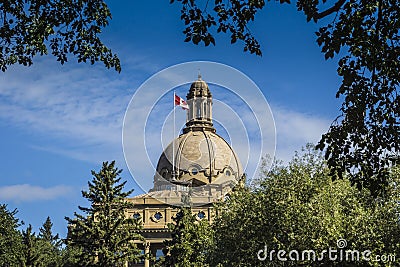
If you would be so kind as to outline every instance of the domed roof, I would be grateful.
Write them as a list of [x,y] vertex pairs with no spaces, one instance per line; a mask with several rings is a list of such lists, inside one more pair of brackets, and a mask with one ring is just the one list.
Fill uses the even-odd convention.
[[191,99],[196,96],[197,97],[212,97],[212,95],[209,89],[209,87],[207,83],[203,80],[202,81],[201,75],[199,75],[197,80],[192,83],[189,91],[187,95],[187,100]]
[[187,102],[188,106],[186,127],[183,129],[183,133],[169,144],[160,156],[154,178],[154,186],[153,191],[169,188],[171,183],[178,185],[190,185],[194,187],[205,185],[228,187],[242,179],[243,172],[240,161],[236,154],[229,144],[221,137],[217,134],[212,122],[212,95],[206,82],[202,80],[200,74],[197,80],[192,83],[187,98]]
[[239,159],[234,151],[228,143],[221,136],[209,131],[190,131],[181,135],[173,141],[175,143],[173,148],[173,143],[169,144],[162,154],[158,162],[157,169],[157,173],[163,178],[167,180],[173,179],[172,174],[173,170],[172,163],[175,163],[176,180],[183,182],[191,182],[193,186],[214,183],[219,184],[232,179],[238,181],[242,175],[242,167]]

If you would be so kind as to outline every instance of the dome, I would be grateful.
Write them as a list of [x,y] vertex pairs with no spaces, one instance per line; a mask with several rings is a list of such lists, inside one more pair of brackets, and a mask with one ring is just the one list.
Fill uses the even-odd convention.
[[162,154],[158,162],[156,176],[160,179],[169,181],[173,179],[172,175],[173,171],[173,163],[175,166],[175,171],[176,175],[175,180],[182,182],[189,182],[194,186],[204,185],[212,183],[220,184],[229,180],[233,180],[238,181],[242,175],[242,167],[236,154],[229,144],[220,136],[210,131],[190,131],[179,136],[179,137],[169,144]]
[[207,83],[201,79],[201,75],[199,75],[198,80],[194,81],[191,85],[190,89],[187,95],[187,99],[191,99],[194,97],[206,97],[211,98],[212,96],[211,91],[210,93],[209,87]]
[[191,84],[187,97],[187,105],[188,105],[186,125],[182,134],[168,145],[161,155],[158,162],[154,179],[154,187],[151,191],[163,190],[170,187],[171,183],[180,186],[189,186],[193,188],[205,185],[215,186],[223,188],[231,187],[242,179],[243,172],[240,161],[233,149],[222,137],[217,134],[212,122],[212,95],[206,82],[202,80],[200,74],[198,79]]

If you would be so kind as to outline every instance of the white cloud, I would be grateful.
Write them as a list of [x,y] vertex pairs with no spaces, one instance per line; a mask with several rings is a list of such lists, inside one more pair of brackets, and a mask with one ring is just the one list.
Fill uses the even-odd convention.
[[115,131],[111,130],[121,128],[123,110],[129,99],[129,95],[120,88],[124,85],[113,83],[105,78],[87,75],[71,72],[54,74],[58,76],[55,82],[54,78],[41,77],[33,80],[26,69],[27,73],[23,73],[22,78],[16,79],[10,75],[5,75],[0,81],[0,93],[2,100],[0,104],[0,117],[10,120],[24,127],[34,128],[36,130],[69,137],[79,136],[79,138],[93,142],[115,140]]
[[323,118],[316,115],[306,114],[290,110],[286,108],[272,106],[272,110],[275,120],[277,131],[277,147],[276,154],[277,158],[287,162],[293,157],[294,151],[298,151],[308,143],[317,143],[320,139],[322,134],[328,130],[331,123],[331,120],[327,118]]
[[69,195],[70,193],[74,191],[72,187],[61,185],[56,186],[47,188],[43,188],[43,187],[26,184],[21,184],[17,185],[13,185],[0,187],[0,200],[4,201],[27,202],[46,200],[51,200]]
[[63,141],[60,147],[57,142],[43,144],[32,144],[32,147],[37,147],[69,156],[78,159],[97,163],[109,155],[113,155],[116,147],[121,152],[121,132],[124,113],[133,92],[133,81],[128,78],[122,80],[120,74],[108,70],[87,65],[75,65],[71,68],[67,66],[60,67],[49,59],[44,59],[44,62],[39,62],[31,68],[25,68],[18,66],[9,70],[7,74],[0,77],[0,119],[10,123],[29,132],[35,132],[57,141]]

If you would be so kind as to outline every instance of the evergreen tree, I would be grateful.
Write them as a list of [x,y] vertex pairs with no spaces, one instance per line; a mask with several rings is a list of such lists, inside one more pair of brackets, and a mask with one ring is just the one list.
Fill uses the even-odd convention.
[[79,254],[80,256],[82,252],[80,248],[76,246],[66,245],[61,251],[61,266],[64,267],[73,267],[80,266],[79,261],[78,263],[79,258]]
[[53,224],[49,216],[47,218],[43,225],[39,230],[38,238],[38,242],[40,249],[42,257],[42,265],[49,267],[54,267],[61,266],[62,262],[62,247],[61,249],[62,242],[58,234],[54,235],[52,231]]
[[19,221],[15,216],[17,210],[10,211],[7,209],[7,205],[3,204],[0,207],[0,266],[15,266],[19,264],[22,257],[22,238],[21,233],[16,229],[21,225]]
[[82,191],[82,196],[90,202],[90,207],[78,207],[85,215],[74,213],[75,218],[65,217],[69,224],[69,231],[67,239],[67,245],[78,248],[83,252],[79,254],[78,266],[122,266],[125,262],[138,261],[141,257],[141,252],[133,241],[143,239],[135,230],[139,229],[139,222],[132,218],[127,218],[125,212],[128,209],[133,207],[133,203],[127,202],[125,198],[134,191],[123,192],[126,181],[121,183],[120,170],[114,167],[115,163],[114,161],[110,163],[104,162],[101,170],[97,173],[92,171],[93,179],[88,183],[89,191]]
[[22,240],[24,257],[23,258],[23,266],[30,267],[42,266],[44,265],[40,265],[43,256],[41,253],[42,251],[38,239],[35,234],[32,230],[32,227],[29,223],[29,225],[25,231],[23,229],[22,234]]
[[171,232],[172,239],[164,241],[165,249],[163,250],[164,258],[160,260],[159,264],[160,266],[193,267],[197,267],[208,266],[210,250],[213,246],[213,236],[211,227],[208,221],[203,219],[198,222],[190,207],[181,207],[177,214],[173,219],[174,223],[169,224],[168,227]]
[[51,221],[50,217],[47,217],[46,221],[44,223],[40,229],[39,228],[39,233],[38,237],[53,244],[58,244],[60,243],[59,234],[53,235],[52,230],[53,224]]

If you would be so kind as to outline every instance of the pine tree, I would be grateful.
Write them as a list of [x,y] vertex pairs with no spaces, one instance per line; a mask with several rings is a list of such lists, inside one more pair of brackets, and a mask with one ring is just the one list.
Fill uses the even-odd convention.
[[61,251],[61,257],[62,267],[73,267],[80,266],[78,261],[79,259],[79,255],[81,254],[81,250],[79,247],[75,246],[67,245]]
[[39,230],[39,234],[38,237],[53,244],[55,244],[59,243],[59,234],[53,235],[52,230],[53,224],[51,221],[50,217],[47,217],[47,218],[43,225]]
[[0,266],[17,266],[22,256],[22,238],[21,233],[16,229],[21,225],[19,221],[15,216],[17,212],[17,210],[10,211],[7,209],[7,205],[3,204],[0,207]]
[[173,219],[174,223],[168,225],[172,239],[164,241],[166,247],[163,251],[165,257],[159,262],[159,266],[190,267],[199,267],[208,266],[210,251],[213,244],[213,233],[209,223],[206,219],[198,221],[195,215],[192,214],[192,210],[190,206],[185,206],[181,208]]
[[127,209],[132,208],[133,204],[124,199],[134,191],[123,192],[126,181],[121,183],[120,170],[114,167],[115,161],[110,163],[104,162],[101,170],[97,173],[92,171],[93,179],[88,183],[89,191],[82,191],[82,196],[90,202],[90,207],[78,207],[85,215],[74,213],[75,218],[66,218],[69,224],[69,231],[67,239],[67,245],[79,248],[82,252],[79,256],[79,266],[121,266],[126,262],[139,261],[141,257],[141,252],[133,241],[143,238],[134,230],[140,229],[138,221],[132,218],[127,218],[125,212]]
[[44,266],[51,267],[61,266],[62,262],[62,247],[61,249],[62,242],[58,234],[54,235],[52,230],[53,224],[49,216],[47,218],[43,225],[39,230],[38,241],[43,259],[42,258],[42,263]]
[[36,233],[32,231],[32,227],[29,223],[29,225],[25,231],[23,229],[22,234],[22,239],[24,258],[23,256],[24,262],[23,266],[30,267],[38,266],[41,261],[41,256],[42,258],[40,246],[38,239],[35,234]]

